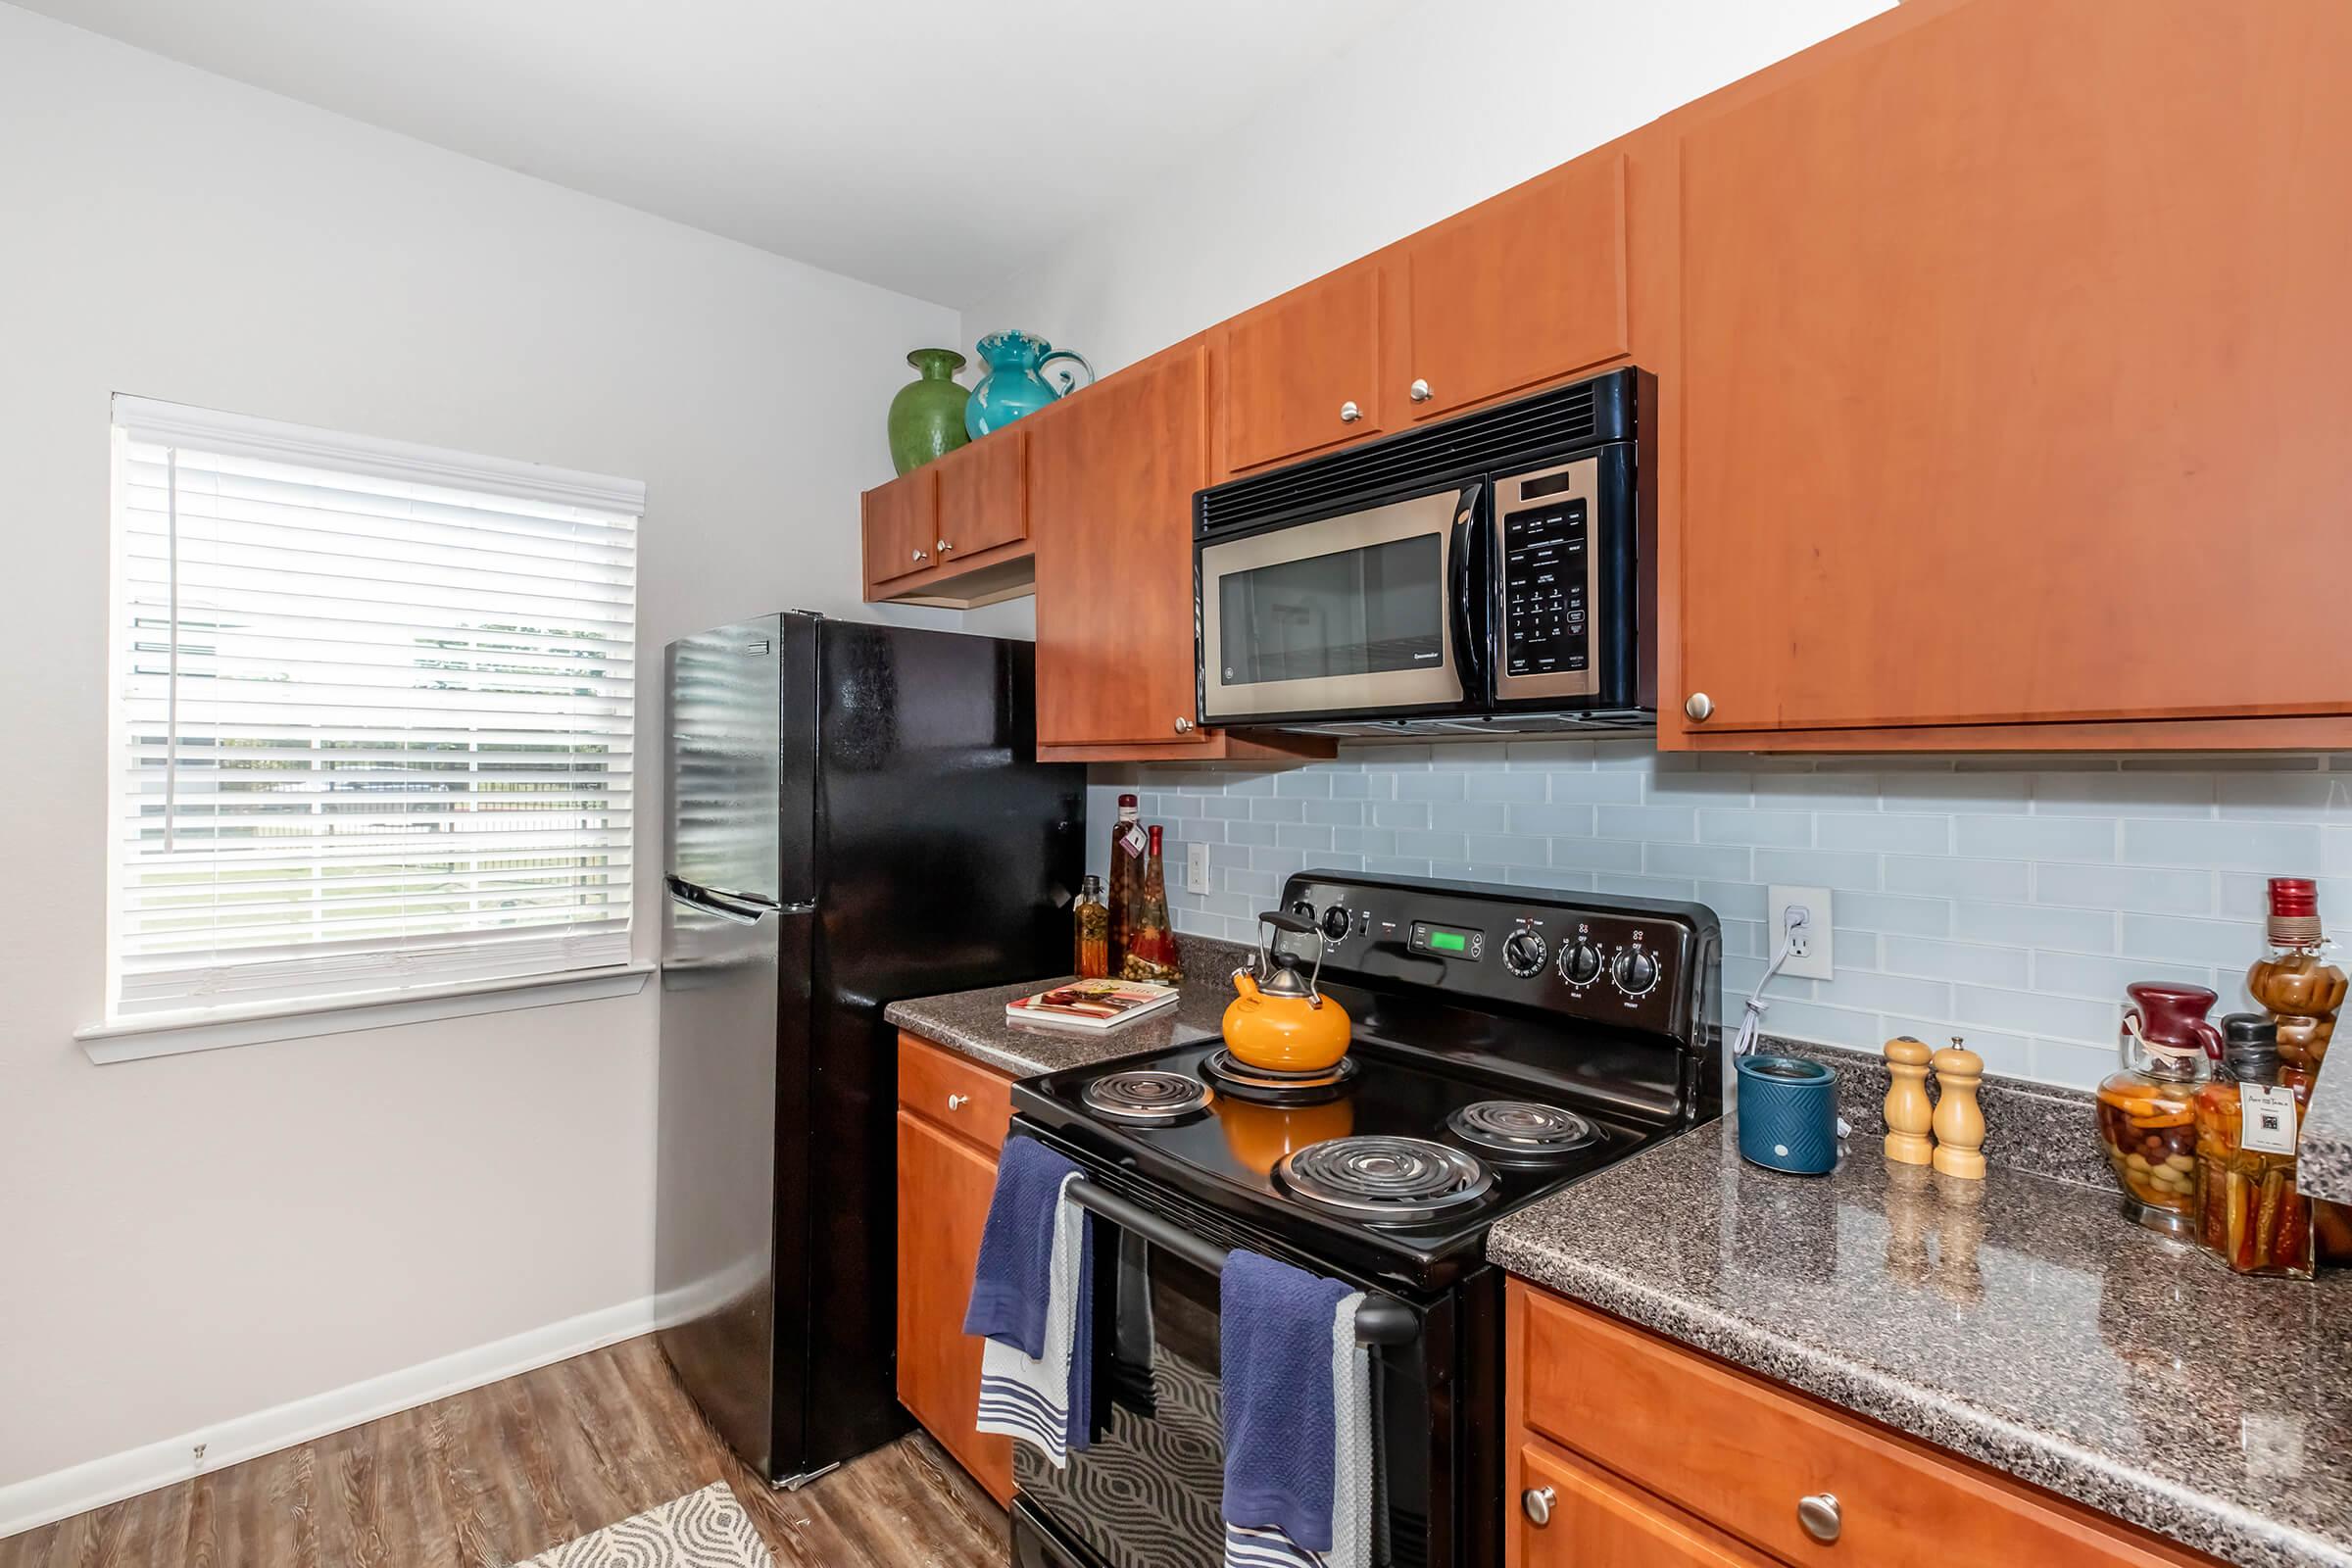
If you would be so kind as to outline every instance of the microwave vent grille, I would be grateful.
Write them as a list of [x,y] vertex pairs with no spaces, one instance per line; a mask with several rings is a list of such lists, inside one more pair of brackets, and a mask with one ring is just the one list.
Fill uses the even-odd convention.
[[1419,493],[1610,441],[1633,438],[1634,371],[1629,369],[1548,391],[1521,401],[1376,440],[1364,446],[1201,491],[1197,498],[1197,527],[1200,534],[1328,514],[1392,489]]

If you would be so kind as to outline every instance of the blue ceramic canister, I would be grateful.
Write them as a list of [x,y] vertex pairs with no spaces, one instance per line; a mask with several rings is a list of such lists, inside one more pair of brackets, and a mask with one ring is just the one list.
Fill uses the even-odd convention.
[[1820,1062],[1783,1055],[1753,1054],[1738,1058],[1737,1123],[1740,1153],[1747,1160],[1769,1168],[1798,1174],[1827,1174],[1838,1160],[1838,1122],[1835,1070]]

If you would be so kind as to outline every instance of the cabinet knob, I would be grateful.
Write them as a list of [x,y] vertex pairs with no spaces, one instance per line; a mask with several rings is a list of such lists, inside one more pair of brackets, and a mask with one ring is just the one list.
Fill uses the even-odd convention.
[[1173,726],[1176,734],[1186,734],[1191,732],[1194,726],[1194,722],[1190,717],[1179,716],[1174,719]]
[[1684,706],[1684,710],[1688,718],[1694,722],[1703,721],[1710,716],[1713,710],[1712,699],[1702,691],[1690,695]]
[[911,551],[911,560],[916,563],[929,559],[928,553],[918,548]]
[[1825,1544],[1834,1544],[1840,1538],[1841,1517],[1838,1499],[1834,1494],[1824,1493],[1801,1497],[1796,1505],[1799,1522],[1812,1539]]
[[970,1102],[971,1097],[967,1095],[951,1093],[947,1098],[947,1108],[952,1112],[957,1110]]
[[1342,406],[1340,413],[1341,421],[1345,423],[1357,422],[1362,416],[1360,407],[1353,401],[1347,401]]
[[943,539],[935,541],[935,548],[943,555],[950,552],[955,548],[951,541]]
[[1430,384],[1425,378],[1416,378],[1409,384],[1408,395],[1411,401],[1417,404],[1429,401],[1434,394]]
[[1528,1490],[1522,1494],[1522,1508],[1529,1520],[1539,1528],[1547,1525],[1556,1499],[1556,1492],[1554,1488],[1547,1486]]

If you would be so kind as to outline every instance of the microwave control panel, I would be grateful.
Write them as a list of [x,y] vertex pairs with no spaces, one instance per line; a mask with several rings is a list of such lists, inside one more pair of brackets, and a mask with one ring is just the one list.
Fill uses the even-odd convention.
[[1511,678],[1583,672],[1591,667],[1589,503],[1584,496],[1571,496],[1552,504],[1506,514],[1502,521],[1503,564],[1502,595],[1505,609],[1504,668]]

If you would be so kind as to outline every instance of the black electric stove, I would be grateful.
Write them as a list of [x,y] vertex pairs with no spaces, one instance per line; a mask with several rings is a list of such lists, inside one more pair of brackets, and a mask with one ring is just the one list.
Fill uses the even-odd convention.
[[1318,991],[1355,1025],[1347,1060],[1332,1074],[1292,1077],[1245,1068],[1214,1035],[1151,1054],[1020,1081],[1013,1087],[1014,1132],[1043,1139],[1080,1163],[1098,1229],[1099,1346],[1139,1339],[1161,1397],[1145,1409],[1113,1408],[1096,1444],[1058,1472],[1020,1452],[1015,1562],[1107,1568],[1218,1558],[1217,1271],[1224,1251],[1243,1247],[1358,1286],[1380,1309],[1357,1324],[1378,1349],[1383,1565],[1487,1563],[1499,1526],[1501,1362],[1499,1279],[1483,1258],[1486,1231],[1498,1216],[1721,1112],[1720,926],[1703,906],[1310,870],[1289,879],[1283,911],[1312,922],[1318,935],[1280,935],[1259,959],[1312,969],[1318,939],[1324,948]]

